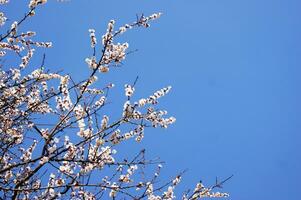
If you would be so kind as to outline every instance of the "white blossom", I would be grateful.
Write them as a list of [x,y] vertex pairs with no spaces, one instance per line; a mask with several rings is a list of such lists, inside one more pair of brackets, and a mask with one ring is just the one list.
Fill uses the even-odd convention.
[[109,117],[105,115],[104,115],[102,120],[101,123],[101,128],[103,129],[107,128],[108,124]]
[[0,4],[4,4],[9,3],[9,0],[0,0]]
[[132,96],[135,90],[135,88],[128,84],[126,84],[125,87],[125,96],[130,97]]
[[5,23],[7,19],[2,11],[1,13],[0,11],[0,26],[3,26]]
[[94,48],[97,43],[97,40],[95,34],[95,30],[93,29],[89,29],[91,43],[91,47]]
[[85,60],[88,65],[91,69],[96,69],[98,65],[97,64],[96,59],[94,56],[90,58],[86,58]]
[[11,30],[10,28],[11,34],[13,36],[17,34],[18,23],[19,22],[15,21],[11,24]]
[[38,5],[43,4],[47,2],[47,0],[31,0],[29,4],[29,8],[31,8],[31,9],[36,7]]

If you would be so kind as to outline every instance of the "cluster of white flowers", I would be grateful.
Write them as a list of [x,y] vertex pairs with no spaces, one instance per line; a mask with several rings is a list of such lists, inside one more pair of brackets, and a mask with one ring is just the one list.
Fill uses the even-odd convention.
[[80,89],[81,91],[79,92],[84,93],[88,92],[89,88],[87,87],[89,86],[96,82],[98,79],[98,78],[95,74],[94,76],[90,76],[87,81],[86,81],[81,85]]
[[171,186],[169,186],[167,190],[167,192],[166,190],[163,194],[163,199],[170,200],[174,199],[175,198],[174,193],[174,191],[175,187]]
[[77,148],[76,147],[71,141],[70,143],[70,140],[68,136],[65,136],[64,145],[67,150],[67,151],[64,156],[63,158],[67,160],[69,160],[73,159],[76,155],[80,155],[78,154],[77,154],[79,149]]
[[22,57],[22,63],[19,65],[21,69],[25,68],[28,64],[33,55],[34,49],[30,49],[27,54],[27,55]]
[[123,117],[126,118],[133,118],[133,114],[135,110],[135,107],[131,105],[130,101],[126,101],[124,104],[123,109]]
[[[138,107],[142,107],[148,104],[157,104],[159,98],[164,96],[170,91],[171,87],[169,86],[158,91],[146,99],[144,98],[141,99],[133,105],[132,105],[129,100],[124,103],[123,112],[123,117],[128,120],[131,119],[145,119],[151,122],[153,127],[161,126],[162,127],[166,128],[171,124],[175,122],[177,120],[173,117],[165,118],[163,116],[167,114],[167,111],[161,111],[163,110],[156,111],[153,107],[149,107],[146,114],[144,114],[137,110],[137,105]],[[125,95],[129,97],[133,94],[134,90],[134,88],[133,87],[129,85],[125,85]],[[142,133],[141,138],[142,139],[143,138],[143,134]]]
[[80,199],[89,200],[96,200],[95,195],[88,191],[86,191],[82,188],[81,187],[77,193],[79,198],[75,198],[71,200],[75,200]]
[[109,67],[105,65],[101,65],[99,68],[99,70],[100,72],[105,73],[109,71]]
[[[190,199],[209,198],[207,197],[212,198],[229,197],[229,195],[228,193],[216,192],[212,192],[212,188],[206,188],[202,183],[198,183],[194,189],[192,196]],[[183,198],[184,200],[188,200],[187,196],[184,196]]]
[[21,75],[20,70],[15,68],[11,68],[10,70],[12,75],[12,79],[16,81],[20,79]]
[[134,181],[130,178],[134,173],[136,169],[137,171],[138,167],[137,165],[132,165],[127,169],[127,173],[125,174],[121,174],[119,177],[119,181],[125,183],[129,183]]
[[165,96],[171,89],[171,86],[167,86],[169,87],[162,88],[162,89],[157,91],[152,95],[145,99],[145,98],[140,99],[136,104],[140,107],[142,107],[146,105],[147,104],[157,104],[158,102],[157,100],[161,97]]
[[77,135],[84,138],[88,138],[91,137],[91,136],[93,132],[93,130],[89,128],[87,128],[87,129],[79,131]]
[[73,168],[70,162],[66,161],[63,161],[61,166],[59,167],[59,171],[63,173],[72,174],[73,174],[74,170],[73,172]]
[[173,117],[165,118],[162,116],[167,114],[167,111],[156,111],[152,108],[149,108],[148,110],[148,114],[146,118],[148,120],[151,122],[153,127],[157,127],[158,125],[162,127],[167,128],[168,126],[169,125],[175,122],[177,120]]
[[104,105],[105,103],[106,97],[105,96],[101,96],[100,99],[95,102],[95,107],[98,108]]
[[[121,62],[121,61],[125,59],[126,53],[125,53],[129,45],[126,43],[121,44],[119,43],[115,44],[113,43],[113,39],[115,35],[123,33],[126,29],[125,27],[121,27],[120,30],[115,33],[113,33],[115,22],[114,20],[110,20],[108,24],[107,31],[102,37],[102,44],[104,45],[104,49],[101,61],[98,63],[95,57],[87,58],[85,60],[90,68],[95,69],[99,68],[99,71],[104,73],[109,71],[109,66],[112,62],[117,64]],[[89,29],[90,34],[91,46],[93,48],[94,48],[97,42],[94,29]]]
[[117,144],[122,141],[127,140],[131,138],[136,137],[135,139],[138,143],[139,142],[143,139],[144,135],[144,126],[138,125],[135,129],[125,133],[122,135],[120,134],[120,130],[116,130],[111,136],[109,141],[113,143],[113,144]]
[[125,53],[129,45],[128,43],[124,43],[122,44],[119,43],[115,44],[108,44],[103,59],[104,64],[110,64],[112,62],[119,63],[125,59],[126,53]]
[[177,176],[173,181],[172,184],[175,186],[179,184],[181,180],[181,176]]
[[163,14],[161,13],[155,13],[151,15],[147,17],[146,17],[143,15],[140,17],[139,24],[147,28],[150,27],[149,21],[157,19]]
[[137,22],[133,22],[135,23],[133,25],[125,24],[125,25],[120,27],[118,31],[115,32],[115,34],[122,34],[128,30],[126,29],[132,29],[135,24],[136,26]]
[[112,133],[110,137],[110,139],[111,143],[115,145],[119,143],[121,140],[122,136],[120,134],[120,130],[118,129]]
[[85,122],[84,118],[85,114],[85,112],[82,106],[81,105],[77,105],[74,109],[75,116],[77,120],[78,126],[80,130],[79,129],[78,135],[83,135],[82,131],[83,133],[85,130],[86,125]]
[[164,96],[171,90],[171,86],[167,86],[169,87],[163,88],[160,90],[156,92],[147,99],[147,101],[153,104],[156,104],[157,103],[157,99],[159,99],[159,98]]
[[[122,26],[118,29],[119,30],[114,32],[115,20],[110,20],[107,26],[107,30],[106,32],[102,37],[102,43],[104,47],[102,58],[99,62],[100,63],[97,62],[95,57],[90,58],[86,58],[86,60],[85,60],[90,68],[94,69],[98,68],[100,72],[104,72],[104,73],[109,71],[109,66],[111,63],[118,64],[124,60],[126,55],[126,50],[128,49],[129,45],[128,43],[119,43],[115,44],[114,45],[113,40],[116,35],[124,33],[127,29],[131,29],[134,26],[139,26],[141,25],[145,27],[149,27],[149,21],[152,20],[159,18],[161,15],[161,13],[157,13],[153,14],[148,17],[146,17],[142,15],[138,22],[134,22],[132,25],[126,24]],[[89,29],[90,34],[91,46],[93,48],[94,48],[97,42],[94,29]]]
[[56,108],[59,110],[64,111],[69,111],[72,105],[73,105],[69,94],[68,86],[69,80],[69,76],[65,75],[67,76],[62,76],[60,82],[59,89],[62,94],[62,96],[57,96],[56,99],[57,104]]
[[98,65],[97,64],[95,56],[94,56],[90,58],[86,58],[85,60],[88,65],[91,69],[96,69]]
[[161,13],[155,13],[151,15],[146,19],[149,20],[154,20],[158,18],[163,14]]
[[152,198],[154,198],[150,196],[153,196],[153,184],[152,184],[149,182],[146,183],[147,188],[146,193],[148,195],[149,199],[150,197]]
[[54,73],[44,73],[42,69],[37,69],[33,71],[29,74],[30,75],[24,76],[23,80],[26,81],[30,81],[31,79],[42,80],[40,81],[45,81],[53,79],[61,79],[62,77],[61,75]]
[[28,7],[32,9],[41,4],[44,4],[48,1],[46,0],[31,0],[28,6],[30,6]]
[[[47,186],[47,190],[44,191],[39,198],[35,198],[38,199],[52,199],[60,197],[60,193],[57,193],[53,188],[58,185],[56,185],[57,181],[56,175],[52,173],[49,176],[49,178]],[[36,188],[40,188],[41,187],[41,183],[40,182],[36,182]]]
[[40,96],[40,92],[41,92],[39,87],[32,87],[30,92],[28,96],[27,95],[28,100],[28,104],[27,105],[28,108],[34,107],[35,105],[39,104],[39,103],[41,100]]
[[0,49],[6,50],[10,50],[14,51],[18,53],[22,50],[21,49],[19,45],[15,45],[9,44],[5,42],[0,42]]
[[24,163],[25,162],[31,159],[32,154],[37,144],[37,141],[34,141],[32,145],[26,150],[22,148],[19,149],[21,150],[23,155],[22,154],[21,159]]
[[86,93],[93,94],[102,94],[105,92],[101,89],[93,88],[87,88],[86,91]]
[[57,149],[57,147],[56,143],[52,143],[48,146],[47,150],[49,154],[50,154],[54,153]]
[[[176,198],[175,194],[174,196],[174,191],[177,185],[180,183],[181,177],[179,174],[172,182],[173,183],[169,186],[168,186],[166,191],[164,191],[162,195],[156,195],[155,192],[154,188],[153,183],[149,182],[146,183],[146,189],[147,199],[150,200],[171,200]],[[159,175],[160,169],[163,167],[159,163],[158,168],[159,171],[155,173],[155,177],[158,177]]]
[[42,164],[44,164],[48,162],[49,161],[49,157],[45,156],[43,157],[42,157],[39,163]]
[[102,44],[105,45],[112,42],[113,36],[112,32],[113,32],[115,21],[116,20],[110,20],[110,22],[108,23],[106,35],[105,33],[102,37]]
[[31,44],[36,46],[39,47],[48,48],[52,47],[52,42],[30,42]]
[[100,141],[94,145],[91,145],[89,148],[88,160],[87,164],[81,166],[81,170],[80,173],[85,174],[89,172],[95,168],[102,168],[106,165],[111,164],[115,162],[115,160],[113,157],[113,155],[117,153],[117,151],[108,146],[102,147],[101,148],[102,141]]

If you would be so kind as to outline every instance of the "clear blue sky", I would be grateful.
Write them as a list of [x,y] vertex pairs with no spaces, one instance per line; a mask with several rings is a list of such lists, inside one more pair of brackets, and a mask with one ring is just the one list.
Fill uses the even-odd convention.
[[[126,147],[128,152],[145,145],[151,156],[159,156],[167,163],[164,168],[163,175],[169,177],[184,169],[189,168],[179,189],[183,190],[193,186],[200,179],[209,184],[214,183],[215,176],[224,177],[234,174],[234,178],[225,185],[225,191],[230,192],[232,200],[300,200],[301,160],[301,139],[300,135],[301,125],[301,78],[301,36],[301,2],[297,0],[176,0],[172,1],[154,0],[129,0],[109,1],[91,0],[87,1],[73,0],[65,3],[50,2],[37,11],[37,16],[23,27],[31,27],[38,32],[38,39],[54,41],[54,48],[46,51],[47,55],[46,60],[47,67],[53,70],[62,69],[79,80],[83,74],[87,74],[87,68],[84,59],[91,54],[88,33],[88,28],[95,28],[99,39],[105,30],[108,20],[115,19],[119,25],[133,21],[137,13],[150,14],[157,11],[165,13],[161,19],[152,24],[151,28],[130,31],[120,38],[120,42],[129,41],[131,51],[138,48],[138,52],[131,54],[121,68],[102,78],[104,82],[110,80],[116,84],[113,105],[120,105],[122,95],[119,95],[125,83],[132,83],[136,76],[140,77],[136,90],[137,98],[149,95],[155,90],[168,85],[174,86],[172,92],[161,101],[161,106],[178,118],[176,124],[166,130],[148,130],[144,142],[140,145]],[[23,10],[20,1],[14,1],[11,8],[3,8],[13,15],[21,17],[19,10]],[[119,112],[120,108],[112,110],[113,114]]]

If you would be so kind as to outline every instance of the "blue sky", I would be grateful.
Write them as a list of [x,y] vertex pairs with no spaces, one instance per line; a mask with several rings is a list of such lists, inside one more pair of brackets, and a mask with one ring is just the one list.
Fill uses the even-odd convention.
[[[125,1],[74,0],[63,3],[52,1],[39,9],[35,18],[24,26],[24,30],[29,27],[38,32],[38,39],[46,41],[51,40],[55,47],[46,51],[46,66],[53,71],[62,69],[78,80],[88,72],[84,59],[91,54],[88,29],[95,28],[99,39],[104,32],[109,19],[116,19],[118,25],[134,21],[136,14],[143,13],[147,15],[156,12],[164,12],[163,16],[148,29],[139,29],[128,32],[119,38],[120,42],[129,42],[131,50],[139,49],[136,53],[129,55],[121,68],[101,78],[103,82],[112,81],[117,85],[112,95],[113,100],[112,116],[120,111],[119,105],[124,99],[122,90],[124,83],[132,83],[138,74],[139,80],[136,90],[136,98],[147,96],[157,89],[170,85],[174,86],[172,92],[160,101],[160,106],[166,109],[177,118],[176,124],[166,130],[148,130],[143,144],[126,147],[128,152],[145,146],[151,156],[159,156],[167,163],[164,168],[163,175],[169,177],[184,169],[188,170],[179,189],[183,190],[193,186],[201,179],[208,184],[213,184],[216,176],[223,178],[233,174],[233,179],[225,185],[224,190],[230,193],[233,200],[299,199],[301,172],[300,138],[301,123],[300,90],[301,58],[301,29],[300,12],[301,2],[297,0],[193,0],[189,1],[137,0]],[[12,2],[12,6],[3,8],[9,14],[19,20],[25,10],[21,2]],[[41,59],[36,57],[36,63]]]

